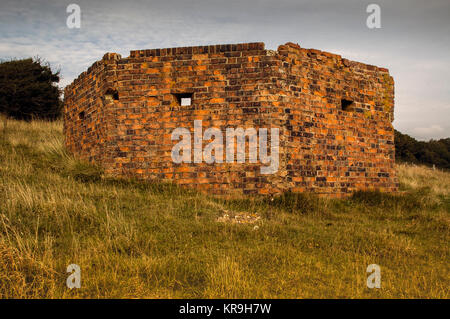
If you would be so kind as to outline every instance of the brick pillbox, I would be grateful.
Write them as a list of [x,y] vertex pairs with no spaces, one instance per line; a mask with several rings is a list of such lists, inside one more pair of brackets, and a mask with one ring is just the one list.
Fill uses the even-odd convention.
[[[134,177],[147,180],[170,181],[214,194],[231,195],[254,194],[272,194],[286,191],[319,193],[337,197],[359,190],[377,189],[388,192],[396,191],[398,185],[395,171],[393,115],[394,99],[394,82],[387,69],[347,60],[338,55],[311,49],[304,49],[293,43],[281,44],[277,51],[266,50],[264,42],[130,51],[126,59],[115,53],[108,53],[64,89],[64,128],[66,148],[78,157],[99,164],[109,176]],[[191,163],[174,163],[171,157],[172,148],[177,142],[170,139],[174,128],[184,127],[193,132],[194,120],[203,120],[203,128],[218,127],[225,137],[225,128],[279,128],[279,167],[277,173],[266,175],[260,173],[261,163]],[[186,107],[180,103],[180,96],[192,98],[192,104]]]

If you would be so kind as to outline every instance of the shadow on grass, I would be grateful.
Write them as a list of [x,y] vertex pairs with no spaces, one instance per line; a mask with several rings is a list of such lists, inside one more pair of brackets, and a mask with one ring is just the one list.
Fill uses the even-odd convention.
[[264,198],[264,203],[270,207],[275,208],[279,208],[289,213],[306,214],[310,213],[319,212],[323,210],[323,200],[314,194],[302,193],[294,193],[288,191],[279,196],[271,198]]
[[437,203],[427,200],[430,196],[431,189],[425,187],[417,190],[397,194],[385,193],[378,191],[355,191],[348,200],[356,204],[361,204],[367,207],[375,207],[387,209],[402,209],[408,211],[427,208],[436,208]]
[[261,212],[267,217],[272,215],[275,210],[285,211],[286,212],[296,214],[304,214],[322,212],[324,205],[324,200],[313,194],[286,192],[282,194],[274,197],[260,195],[252,197],[232,199],[213,198],[214,201],[219,202],[223,205],[232,210],[252,212]]

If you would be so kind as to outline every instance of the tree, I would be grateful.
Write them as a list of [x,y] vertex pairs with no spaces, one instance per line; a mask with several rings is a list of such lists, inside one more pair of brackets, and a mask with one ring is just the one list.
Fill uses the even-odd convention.
[[30,58],[26,59],[6,61],[0,63],[0,112],[5,118],[10,117],[23,120],[30,120],[34,118],[53,120],[60,116],[62,108],[62,103],[60,99],[60,90],[56,84],[60,80],[59,71],[53,72],[49,64],[43,61],[39,58]]
[[427,142],[419,141],[406,134],[403,134],[395,129],[395,140],[396,160],[401,162],[401,161],[413,163],[439,167],[445,169],[450,169],[450,138],[435,140],[431,140]]

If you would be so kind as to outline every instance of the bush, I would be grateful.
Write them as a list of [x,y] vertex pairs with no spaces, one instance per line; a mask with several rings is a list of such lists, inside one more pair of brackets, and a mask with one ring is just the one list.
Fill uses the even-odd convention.
[[12,118],[24,120],[29,120],[36,118],[53,120],[60,116],[62,107],[62,103],[60,99],[60,90],[55,83],[59,82],[59,71],[53,72],[49,64],[40,60],[39,58],[30,58],[26,59],[8,61],[0,63],[0,113]]

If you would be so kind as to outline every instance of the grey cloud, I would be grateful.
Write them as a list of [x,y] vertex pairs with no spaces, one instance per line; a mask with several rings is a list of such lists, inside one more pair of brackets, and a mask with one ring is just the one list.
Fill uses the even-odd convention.
[[[446,0],[418,1],[414,0],[378,1],[348,0],[344,1],[256,0],[202,0],[104,1],[70,0],[59,1],[43,0],[29,1],[13,0],[3,0],[0,4],[0,58],[21,57],[39,55],[62,69],[63,85],[70,83],[75,77],[106,52],[116,52],[128,57],[129,50],[164,47],[259,41],[265,42],[268,48],[276,49],[278,45],[288,41],[297,42],[303,47],[311,47],[340,54],[351,59],[389,68],[396,82],[396,93],[395,128],[421,139],[449,137],[450,90],[448,78],[450,49],[450,3]],[[66,27],[66,6],[71,3],[79,4],[82,11],[82,29],[72,31]],[[370,30],[365,26],[367,4],[374,2],[381,6],[382,29]]]

